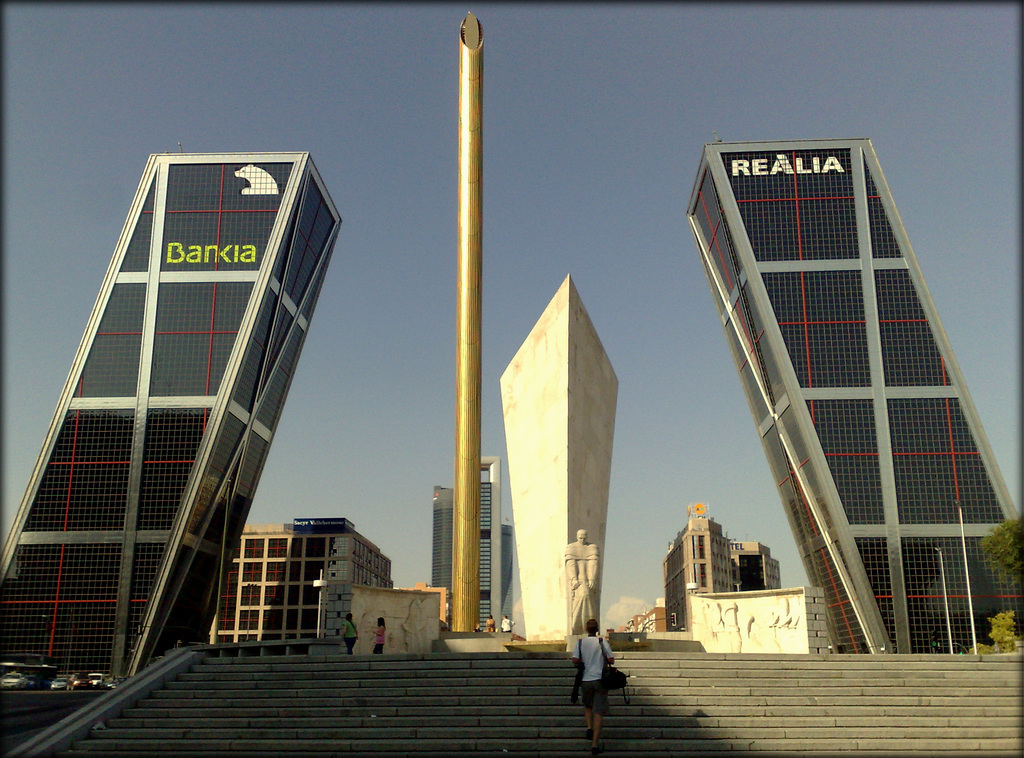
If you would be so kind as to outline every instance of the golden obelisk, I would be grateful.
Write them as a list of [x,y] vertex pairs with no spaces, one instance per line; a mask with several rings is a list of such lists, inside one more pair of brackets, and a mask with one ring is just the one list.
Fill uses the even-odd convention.
[[482,201],[482,116],[483,30],[473,13],[468,13],[460,28],[459,89],[458,250],[457,292],[456,415],[452,589],[452,631],[470,632],[475,630],[479,622],[481,377]]

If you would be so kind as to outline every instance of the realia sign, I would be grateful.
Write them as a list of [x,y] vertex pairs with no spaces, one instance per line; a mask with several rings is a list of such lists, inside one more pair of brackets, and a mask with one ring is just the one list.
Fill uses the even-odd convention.
[[837,156],[828,156],[823,159],[819,156],[811,156],[809,160],[809,166],[804,157],[795,157],[793,164],[786,154],[778,153],[769,168],[770,158],[740,159],[731,160],[731,173],[732,177],[745,176],[770,176],[780,173],[791,174],[824,174],[832,172],[846,173]]

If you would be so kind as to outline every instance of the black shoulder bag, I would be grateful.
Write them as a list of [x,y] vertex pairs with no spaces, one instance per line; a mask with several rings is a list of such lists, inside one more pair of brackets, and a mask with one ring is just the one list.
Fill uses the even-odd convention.
[[624,700],[628,703],[629,699],[627,691],[628,678],[628,674],[619,670],[611,664],[604,652],[604,647],[599,638],[599,645],[605,660],[600,682],[603,687],[608,690],[612,690],[623,689]]

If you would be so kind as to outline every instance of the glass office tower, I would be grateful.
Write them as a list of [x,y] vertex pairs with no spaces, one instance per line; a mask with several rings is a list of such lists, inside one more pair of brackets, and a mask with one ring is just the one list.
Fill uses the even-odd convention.
[[[479,579],[480,594],[479,613],[481,627],[489,615],[499,620],[507,601],[506,595],[510,590],[510,585],[504,584],[505,549],[501,534],[500,511],[501,471],[500,458],[485,456],[481,458],[480,560]],[[452,588],[454,512],[454,489],[435,485],[433,493],[432,587],[447,587],[449,594]]]
[[808,577],[826,593],[830,639],[839,652],[926,652],[938,630],[946,640],[947,613],[957,651],[971,646],[971,609],[979,641],[987,641],[987,617],[1001,610],[1023,611],[1020,587],[1003,583],[985,564],[979,542],[993,526],[1016,514],[869,139],[706,144],[687,212],[717,309]]
[[2,556],[0,599],[0,632],[7,652],[53,655],[64,670],[130,673],[178,642],[206,640],[215,610],[216,596],[247,515],[325,275],[341,220],[307,152],[252,154],[159,154],[149,159]]

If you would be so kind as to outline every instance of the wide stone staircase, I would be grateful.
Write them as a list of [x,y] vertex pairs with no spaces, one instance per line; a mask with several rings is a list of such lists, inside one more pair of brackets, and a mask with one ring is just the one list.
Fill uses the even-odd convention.
[[[160,682],[116,705],[117,689],[64,729],[64,739],[43,735],[14,754],[71,756],[124,755],[181,756],[435,756],[481,753],[549,758],[589,753],[581,706],[569,703],[574,670],[565,654],[520,652],[366,656],[327,654],[233,655],[212,646],[167,669]],[[726,752],[809,756],[853,752],[861,754],[1022,756],[1021,658],[1017,656],[884,655],[870,656],[619,652],[615,663],[630,674],[629,701],[614,691],[602,738],[604,752],[625,755],[656,753],[679,756]]]

